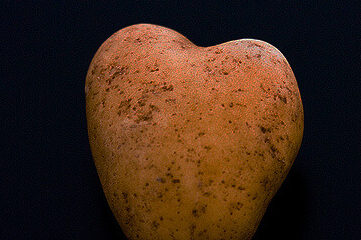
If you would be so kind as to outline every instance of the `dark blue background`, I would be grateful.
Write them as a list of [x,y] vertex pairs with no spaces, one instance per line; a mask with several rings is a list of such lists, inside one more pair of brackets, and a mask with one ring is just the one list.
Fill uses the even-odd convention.
[[37,1],[25,3],[18,1],[3,1],[0,15],[1,47],[0,103],[1,115],[1,145],[0,188],[0,239],[122,239],[122,234],[107,205],[92,160],[87,137],[84,90],[86,72],[92,58],[100,44],[117,30],[135,23],[151,23],[166,26],[183,34],[197,45],[208,46],[236,39],[247,38],[261,39],[277,47],[287,58],[295,73],[303,100],[305,116],[305,129],[303,142],[298,156],[286,180],[270,205],[255,235],[255,239],[300,239],[304,240],[335,239],[361,239],[361,191],[360,166],[361,162],[360,119],[360,75],[355,73],[360,67],[360,4],[344,4],[327,1],[323,4],[307,3],[293,4],[294,1],[244,1],[240,3],[190,1],[171,5],[171,1],[120,1],[116,3],[108,1],[93,2],[89,1],[49,1],[42,4]]

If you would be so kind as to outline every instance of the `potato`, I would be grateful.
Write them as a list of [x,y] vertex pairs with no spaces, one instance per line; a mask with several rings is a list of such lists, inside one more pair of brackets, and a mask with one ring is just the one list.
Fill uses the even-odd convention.
[[270,201],[285,178],[298,152],[302,140],[304,121],[302,102],[295,77],[286,59],[276,48],[265,42],[251,39],[236,40],[209,47],[198,47],[180,34],[170,29],[150,24],[138,24],[119,30],[103,43],[92,60],[86,79],[86,109],[90,146],[100,180],[109,205],[126,236],[130,239],[154,240],[177,239],[251,239]]

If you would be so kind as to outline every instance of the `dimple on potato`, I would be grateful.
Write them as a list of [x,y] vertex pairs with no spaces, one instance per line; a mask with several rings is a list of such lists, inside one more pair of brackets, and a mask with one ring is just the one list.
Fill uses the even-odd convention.
[[298,152],[302,139],[304,122],[302,102],[295,77],[285,57],[274,47],[266,42],[250,39],[236,40],[209,47],[196,46],[185,37],[171,29],[151,24],[137,24],[119,30],[103,43],[96,53],[90,65],[86,78],[86,111],[90,146],[99,177],[107,200],[114,215],[128,239],[157,240],[178,239],[251,239],[269,203],[285,178]]

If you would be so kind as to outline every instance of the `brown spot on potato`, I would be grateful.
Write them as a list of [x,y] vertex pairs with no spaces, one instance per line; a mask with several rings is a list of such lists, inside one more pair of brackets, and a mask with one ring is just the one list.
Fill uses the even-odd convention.
[[165,102],[168,103],[175,103],[176,101],[176,99],[174,98],[169,98],[171,99],[166,99]]
[[272,144],[270,147],[271,151],[274,152],[278,151],[276,147]]
[[165,91],[173,91],[174,89],[173,85],[168,85],[170,86],[164,86],[161,88]]
[[279,95],[278,94],[278,98],[284,103],[287,104],[287,98],[283,96]]
[[220,73],[224,75],[228,75],[229,73],[229,72],[223,69],[219,71],[221,72]]
[[[264,87],[262,83],[260,85],[260,89],[261,88],[263,92],[268,93],[270,90],[269,86],[266,90]],[[265,80],[267,80],[266,78]]]
[[150,104],[149,106],[151,110],[159,112],[160,111],[158,107],[154,105]]
[[152,228],[156,230],[157,230],[160,224],[156,221],[153,221],[152,224]]
[[260,128],[262,132],[262,133],[266,133],[266,131],[267,131],[265,127],[261,126],[260,127]]
[[207,205],[208,204],[205,204],[197,203],[195,208],[192,211],[192,215],[197,218],[206,213]]
[[128,202],[128,193],[124,192],[122,192],[123,199],[124,199],[127,204]]
[[117,112],[119,116],[124,112],[125,113],[127,113],[131,107],[130,101],[131,103],[132,99],[133,98],[129,98],[129,99],[121,101],[118,107],[118,112]]
[[271,128],[267,128],[263,126],[259,126],[261,131],[261,132],[265,134],[267,132],[271,133],[272,129]]
[[266,176],[267,177],[263,177],[265,178],[260,182],[262,187],[263,187],[265,192],[270,193],[272,189],[272,183],[271,183],[269,178]]
[[208,150],[207,151],[211,150],[212,147],[207,145],[208,146],[204,146],[204,149]]
[[199,132],[198,135],[200,137],[205,135],[205,133],[203,132]]
[[192,214],[194,217],[198,217],[197,210],[195,209],[192,210]]
[[241,191],[245,190],[245,188],[241,186],[240,185],[237,189]]
[[151,121],[153,118],[152,111],[149,111],[143,114],[137,116],[139,117],[134,121],[137,123],[139,123],[143,121]]
[[206,192],[202,194],[204,195],[203,196],[207,197],[211,196],[211,193],[210,192]]
[[158,177],[156,180],[157,182],[164,183],[166,182],[164,178]]

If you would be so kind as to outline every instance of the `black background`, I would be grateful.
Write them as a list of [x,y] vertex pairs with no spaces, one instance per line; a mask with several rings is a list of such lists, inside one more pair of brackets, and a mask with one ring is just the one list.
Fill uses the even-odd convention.
[[183,3],[168,1],[121,1],[117,2],[103,1],[94,2],[86,1],[57,1],[21,3],[17,1],[3,1],[0,15],[1,29],[1,139],[5,140],[1,145],[0,184],[1,188],[0,239],[122,239],[123,235],[107,205],[92,160],[87,137],[84,90],[85,76],[90,62],[98,47],[114,32],[129,25],[139,23],[151,23],[166,26],[183,34],[197,45],[208,46],[243,38],[253,38],[266,41],[277,47],[287,58],[296,76],[304,105],[305,127],[303,142],[298,156],[286,180],[270,205],[255,236],[257,240],[274,238],[279,239],[361,239],[360,156],[360,75],[355,74],[360,67],[360,6],[356,4],[333,3],[329,1],[319,4],[305,2],[295,5],[290,1],[244,1],[240,3],[190,1]]

